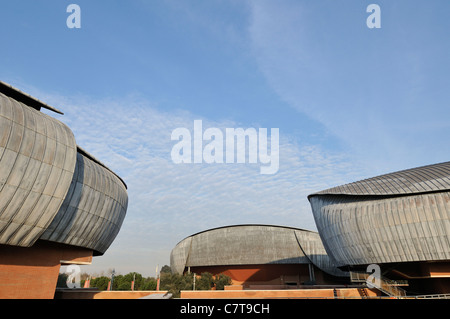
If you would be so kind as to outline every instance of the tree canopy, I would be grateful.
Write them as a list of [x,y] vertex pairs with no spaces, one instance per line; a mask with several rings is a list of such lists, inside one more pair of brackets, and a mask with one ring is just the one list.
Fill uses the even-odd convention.
[[[200,274],[186,273],[182,275],[173,273],[170,267],[166,265],[161,268],[160,275],[160,290],[167,290],[176,298],[180,296],[180,290],[211,290],[209,289],[223,290],[225,285],[231,285],[231,278],[223,274],[214,276],[210,273],[206,272]],[[151,277],[144,278],[142,275],[136,272],[131,272],[125,275],[119,274],[114,276],[112,290],[119,291],[126,291],[132,290],[132,283],[134,280],[134,290],[157,290],[157,278]],[[90,287],[100,290],[107,290],[111,279],[109,276],[101,276],[93,277],[87,274],[82,274],[80,286],[83,287],[86,280],[91,277]],[[67,278],[67,274],[59,274],[57,287],[62,288],[67,288],[66,282]],[[195,287],[194,284],[194,275],[195,277]]]

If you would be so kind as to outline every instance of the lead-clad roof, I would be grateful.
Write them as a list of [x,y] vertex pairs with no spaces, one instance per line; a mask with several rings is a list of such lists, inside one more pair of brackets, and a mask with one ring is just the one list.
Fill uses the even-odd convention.
[[382,175],[343,185],[324,190],[310,195],[308,197],[319,195],[372,195],[376,196],[380,195],[388,196],[424,193],[450,190],[450,162],[444,162],[400,171]]
[[40,112],[41,107],[60,113],[59,111],[32,97],[0,81],[0,244],[26,247],[30,247],[39,239],[92,249],[96,255],[104,253],[115,238],[121,226],[126,213],[128,200],[125,182],[105,165],[77,145],[73,134],[69,127],[51,116]]
[[216,228],[197,233],[184,239],[175,246],[171,253],[171,269],[178,273],[182,273],[186,267],[207,266],[242,265],[281,264],[307,264],[311,263],[328,273],[337,276],[347,276],[348,274],[337,269],[326,253],[318,233],[306,230],[290,227],[270,225],[247,224],[249,225],[234,225]]
[[9,97],[15,100],[35,109],[39,111],[41,107],[59,114],[63,114],[61,111],[43,102],[28,94],[23,92],[7,83],[0,81],[0,92]]

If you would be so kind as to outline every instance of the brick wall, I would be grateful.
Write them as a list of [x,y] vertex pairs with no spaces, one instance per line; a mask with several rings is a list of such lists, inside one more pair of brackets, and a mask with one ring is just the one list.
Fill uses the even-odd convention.
[[29,248],[5,245],[0,245],[0,299],[53,299],[62,259],[66,264],[75,263],[82,263],[84,264],[92,262],[92,251],[87,249],[64,245],[43,241],[39,241]]

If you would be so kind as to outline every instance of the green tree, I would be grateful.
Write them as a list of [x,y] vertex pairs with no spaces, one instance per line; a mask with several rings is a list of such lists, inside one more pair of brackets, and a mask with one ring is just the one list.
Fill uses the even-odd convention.
[[217,290],[224,290],[224,286],[229,285],[231,285],[232,282],[231,277],[228,276],[224,274],[220,274],[214,277],[214,282],[216,289]]
[[[131,291],[132,281],[135,280],[134,290],[156,290],[157,284],[156,278],[151,277],[145,278],[140,274],[135,272],[131,272],[125,275],[115,275],[112,289],[116,291]],[[104,276],[91,279],[91,287],[95,287],[101,290],[106,290],[110,281],[110,277]]]
[[161,273],[160,280],[160,290],[166,290],[173,295],[174,298],[179,298],[181,290],[193,290],[193,274],[188,274],[184,275],[167,273]]
[[143,290],[142,287],[144,279],[143,278],[141,274],[135,272],[131,272],[124,276],[124,280],[129,284],[130,291],[131,289],[131,284],[134,280],[134,290]]
[[216,290],[224,290],[224,286],[226,285],[230,285],[232,281],[230,277],[224,274],[220,274],[215,276],[208,272],[203,272],[197,280],[196,282],[195,289],[198,290],[211,290],[214,286]]
[[130,284],[125,280],[123,275],[116,275],[114,276],[113,285],[113,289],[111,289],[115,291],[120,290],[130,290]]
[[195,289],[198,290],[211,290],[212,287],[214,287],[214,279],[212,274],[208,272],[205,272],[200,275],[200,276],[196,281]]
[[[165,265],[161,270],[160,275],[160,289],[169,291],[176,298],[180,296],[180,290],[194,290],[194,273],[187,273],[183,275],[177,274],[173,274],[169,266]],[[125,275],[114,275],[113,290],[127,291],[131,290],[131,284],[133,280],[135,281],[134,290],[156,290],[157,286],[157,279],[150,277],[145,278],[140,274],[135,272],[131,272]],[[196,276],[195,289],[198,290],[210,290],[213,286],[218,290],[223,290],[225,285],[231,284],[231,278],[223,274],[215,276],[208,272],[204,272],[200,276]],[[99,289],[100,290],[106,290],[111,279],[109,276],[101,276],[100,277],[92,278],[91,281],[90,287]],[[68,275],[64,273],[60,273],[58,277],[57,287],[62,288],[67,288],[66,282]],[[84,274],[82,278],[89,278],[89,274]],[[81,279],[81,287],[83,287],[84,279]]]
[[187,273],[183,275],[164,272],[161,275],[160,290],[166,290],[173,295],[174,299],[180,297],[181,290],[194,290],[194,275],[196,276],[195,286],[195,290],[210,290],[214,287],[219,290],[223,290],[225,285],[231,284],[231,278],[223,274],[218,275],[214,277],[211,273],[205,272],[199,276],[192,273]]
[[165,265],[161,268],[160,273],[169,273],[171,274],[172,272],[171,267],[167,265]]
[[100,276],[102,277],[93,278],[91,281],[91,287],[95,287],[99,289],[100,290],[106,290],[108,287],[108,283],[110,282],[110,278],[105,276]]
[[156,279],[152,277],[148,277],[148,278],[143,279],[139,290],[156,290],[157,286],[157,281]]
[[64,273],[59,273],[57,281],[57,288],[68,288],[66,281],[67,283],[68,274]]

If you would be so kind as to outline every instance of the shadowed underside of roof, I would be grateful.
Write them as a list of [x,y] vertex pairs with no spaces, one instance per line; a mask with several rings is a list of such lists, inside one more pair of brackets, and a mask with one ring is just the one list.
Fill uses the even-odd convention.
[[390,196],[433,192],[450,190],[450,162],[435,164],[409,169],[383,175],[335,187],[309,195],[308,198],[319,195],[347,195]]
[[39,111],[42,107],[43,108],[50,110],[54,112],[62,115],[63,113],[59,110],[35,98],[28,94],[23,92],[16,88],[4,82],[0,81],[0,92],[14,99],[15,100],[20,102]]
[[67,125],[40,111],[41,108],[56,110],[0,81],[0,244],[13,246],[30,247],[39,239],[92,249],[95,255],[101,255],[107,250],[119,231],[126,213],[128,198],[125,182],[102,163],[77,145],[73,133]]
[[192,235],[179,242],[171,252],[171,269],[181,275],[186,267],[209,266],[240,265],[281,264],[313,264],[323,271],[335,276],[348,276],[348,274],[337,269],[326,253],[318,233],[312,231],[295,228],[272,225],[242,224],[215,228]]

